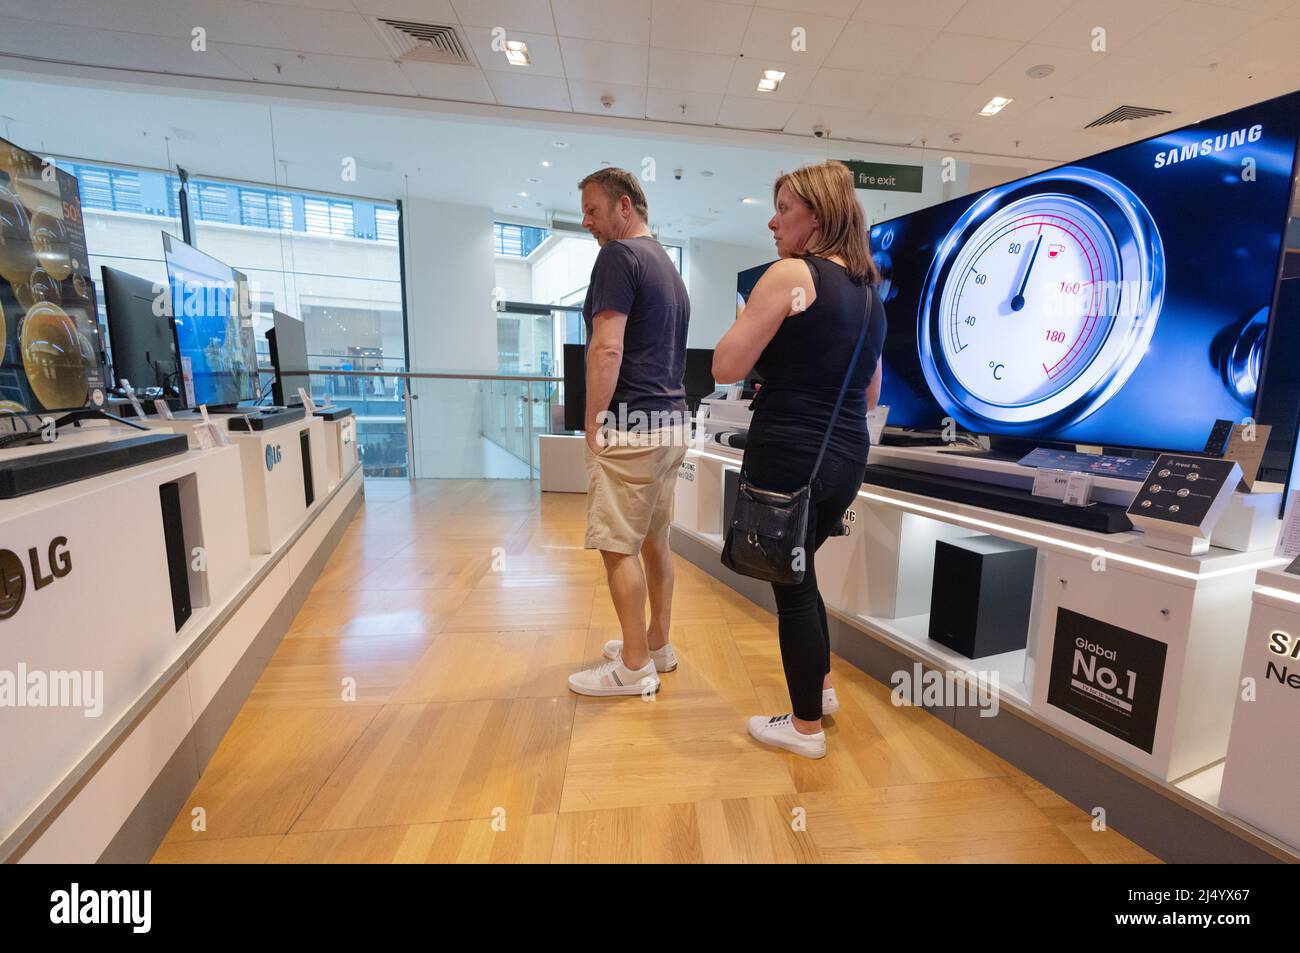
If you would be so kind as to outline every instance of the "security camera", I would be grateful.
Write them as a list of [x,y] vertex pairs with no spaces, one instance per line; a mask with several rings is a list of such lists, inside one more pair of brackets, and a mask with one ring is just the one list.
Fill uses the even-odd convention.
[[819,124],[814,126],[812,130],[815,137],[819,138],[827,138],[830,134],[830,130],[828,127]]
[[684,171],[680,168],[678,168],[673,171],[674,178],[679,181],[683,178]]

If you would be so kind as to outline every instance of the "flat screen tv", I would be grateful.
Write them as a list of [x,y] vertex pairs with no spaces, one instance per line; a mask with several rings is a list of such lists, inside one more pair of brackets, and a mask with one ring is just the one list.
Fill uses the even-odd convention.
[[563,373],[565,397],[564,429],[568,431],[583,431],[585,426],[585,345],[565,343],[563,347]]
[[103,343],[100,336],[94,284],[91,280],[77,178],[10,142],[0,139],[0,347],[0,414],[31,414],[104,405],[106,380]]
[[160,389],[166,397],[180,397],[180,371],[172,322],[166,308],[167,288],[147,279],[105,266],[101,270],[114,380],[119,388],[126,379],[138,394],[150,388]]
[[947,416],[971,431],[1019,438],[1179,451],[1201,451],[1215,419],[1267,418],[1272,408],[1266,386],[1271,367],[1290,376],[1298,354],[1269,347],[1270,310],[1274,307],[1295,173],[1300,94],[1290,94],[875,225],[870,231],[872,251],[886,278],[881,290],[890,326],[884,352],[883,402],[890,405],[890,424],[934,428]]
[[240,402],[259,398],[255,356],[250,358],[236,291],[235,273],[230,267],[164,232],[163,243],[171,296],[171,308],[186,404],[191,407],[232,408]]
[[688,348],[686,352],[684,383],[686,402],[691,413],[697,413],[701,400],[714,392],[716,385],[712,374],[713,349],[695,348]]
[[274,327],[268,334],[271,359],[275,369],[275,379],[273,385],[273,402],[281,406],[296,406],[303,403],[298,392],[300,387],[310,393],[310,376],[304,373],[295,373],[308,369],[308,355],[304,323],[277,310],[274,314]]

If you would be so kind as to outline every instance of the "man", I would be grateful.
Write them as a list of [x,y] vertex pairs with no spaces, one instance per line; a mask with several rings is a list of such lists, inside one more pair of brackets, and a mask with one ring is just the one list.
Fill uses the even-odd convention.
[[[605,643],[607,662],[569,677],[570,690],[585,695],[636,695],[659,688],[658,674],[677,667],[669,641],[674,573],[669,538],[677,471],[685,454],[689,425],[683,384],[689,307],[688,293],[673,263],[647,227],[647,200],[635,176],[621,169],[604,168],[581,180],[583,224],[602,247],[593,268],[584,308],[588,337],[586,357],[586,462],[588,474],[588,519],[585,548],[600,550],[623,638]],[[647,595],[650,603],[650,623],[644,619]]]

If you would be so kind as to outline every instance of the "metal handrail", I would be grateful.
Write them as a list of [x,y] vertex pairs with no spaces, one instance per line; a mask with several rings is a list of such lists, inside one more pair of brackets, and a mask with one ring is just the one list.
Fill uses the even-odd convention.
[[486,381],[514,381],[563,383],[565,378],[550,376],[531,375],[491,374],[486,372],[477,374],[453,372],[434,372],[385,370],[373,371],[318,369],[284,369],[282,373],[291,376],[313,375],[375,377],[394,377],[420,379],[440,379]]

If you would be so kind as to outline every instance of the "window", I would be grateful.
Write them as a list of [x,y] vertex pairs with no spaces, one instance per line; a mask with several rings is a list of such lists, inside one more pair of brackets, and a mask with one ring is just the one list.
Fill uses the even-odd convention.
[[[276,309],[305,321],[312,370],[400,370],[406,365],[398,239],[400,218],[396,203],[293,191],[261,183],[234,182],[191,176],[189,190],[194,243],[205,252],[249,276],[260,363],[270,365],[265,335]],[[60,160],[58,165],[78,177],[93,275],[105,264],[156,282],[166,281],[160,232],[181,236],[177,176],[155,170],[123,168],[100,163]],[[359,377],[321,374],[312,376],[313,396],[354,407],[366,476],[406,476],[405,409],[398,380],[390,376]],[[269,367],[263,366],[263,386],[269,386]]]
[[527,258],[549,235],[549,229],[497,222],[494,225],[494,244],[495,254],[508,257]]
[[239,190],[241,224],[252,227],[284,230],[293,228],[293,217],[291,201],[288,195],[261,190],[244,188]]

